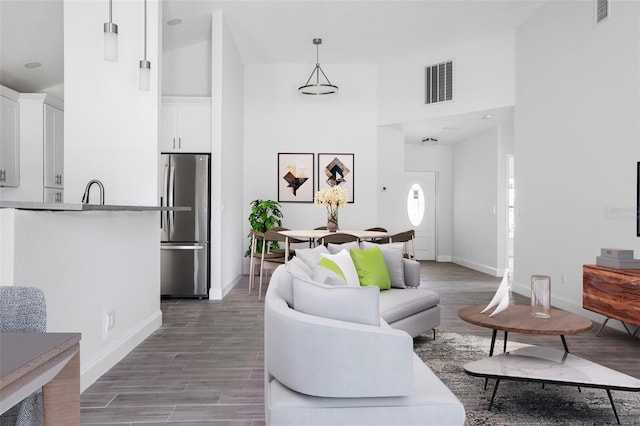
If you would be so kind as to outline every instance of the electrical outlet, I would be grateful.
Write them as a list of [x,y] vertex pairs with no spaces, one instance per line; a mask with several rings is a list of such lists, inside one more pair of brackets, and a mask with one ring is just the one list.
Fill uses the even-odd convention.
[[115,314],[115,310],[112,309],[107,312],[106,321],[106,330],[107,332],[112,330],[115,326],[116,322]]

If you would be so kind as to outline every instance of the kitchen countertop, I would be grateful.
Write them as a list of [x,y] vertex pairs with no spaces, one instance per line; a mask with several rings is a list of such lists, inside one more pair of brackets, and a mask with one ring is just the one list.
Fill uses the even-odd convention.
[[190,211],[192,207],[177,207],[155,206],[121,205],[78,204],[76,203],[50,203],[38,202],[16,201],[0,201],[0,208],[10,208],[26,210],[62,211]]

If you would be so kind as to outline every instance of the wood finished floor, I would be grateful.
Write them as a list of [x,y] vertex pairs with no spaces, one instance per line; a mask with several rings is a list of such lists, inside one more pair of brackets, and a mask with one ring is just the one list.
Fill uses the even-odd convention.
[[[251,296],[247,295],[248,281],[246,276],[223,301],[171,300],[162,302],[163,326],[85,391],[81,398],[82,424],[176,425],[191,426],[253,426],[264,425],[263,386],[263,302],[259,302],[255,290]],[[463,306],[486,303],[490,300],[499,282],[497,278],[449,263],[424,262],[421,267],[421,285],[441,294],[442,315],[439,330],[490,337],[492,331],[461,321],[456,312]],[[596,338],[597,324],[590,332],[566,337],[569,348],[575,354],[633,376],[640,378],[640,339],[608,327]],[[511,334],[508,339],[521,342],[562,348],[560,337]],[[527,304],[528,298],[514,294],[513,302]]]

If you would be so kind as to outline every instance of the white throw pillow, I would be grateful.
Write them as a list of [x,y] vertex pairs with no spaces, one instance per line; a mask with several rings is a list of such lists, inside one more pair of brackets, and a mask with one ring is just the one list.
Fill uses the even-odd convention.
[[353,248],[358,249],[360,249],[358,242],[354,241],[350,242],[338,244],[334,243],[328,243],[327,245],[329,253],[334,254],[335,254],[343,250],[347,250],[347,251]]
[[316,265],[311,277],[312,280],[328,285],[335,286],[348,286],[345,280],[335,272],[321,265]]
[[323,253],[321,256],[326,258],[332,261],[337,264],[342,271],[348,286],[356,287],[360,287],[360,283],[359,278],[351,257],[348,250],[343,250],[335,254],[327,254]]
[[376,326],[380,326],[379,301],[379,289],[374,286],[363,287],[331,286],[312,281],[293,277],[293,283],[294,309],[303,313],[320,317],[356,323]]
[[327,248],[322,245],[316,246],[318,247],[307,249],[295,249],[295,256],[303,261],[308,266],[309,270],[313,270],[313,269],[319,262],[323,253],[330,254]]
[[372,242],[363,241],[361,244],[363,249],[367,250],[377,246],[381,249],[383,257],[389,273],[392,288],[406,288],[404,277],[404,265],[403,261],[404,255],[404,243],[402,242],[397,243],[381,244],[372,243]]

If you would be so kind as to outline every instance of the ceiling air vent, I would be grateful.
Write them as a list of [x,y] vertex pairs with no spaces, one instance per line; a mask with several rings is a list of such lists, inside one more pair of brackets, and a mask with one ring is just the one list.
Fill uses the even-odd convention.
[[609,17],[609,0],[595,0],[595,21],[597,25],[604,20]]
[[448,61],[437,64],[426,66],[425,69],[425,104],[431,104],[441,102],[449,101],[453,100],[453,61]]

